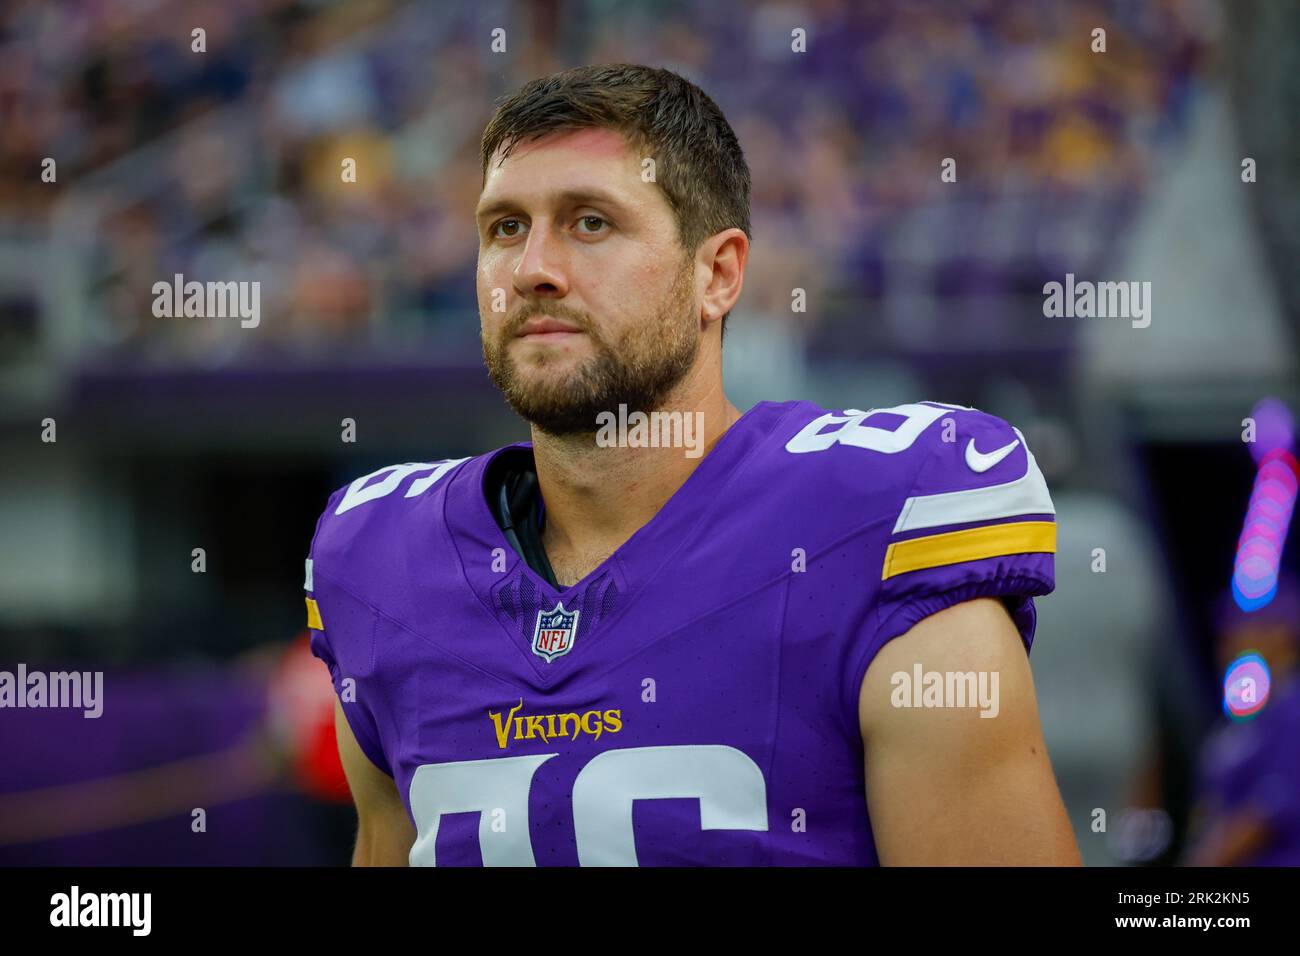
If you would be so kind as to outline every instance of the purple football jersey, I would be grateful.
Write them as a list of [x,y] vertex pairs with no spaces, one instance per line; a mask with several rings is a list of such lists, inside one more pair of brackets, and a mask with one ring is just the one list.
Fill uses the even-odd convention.
[[874,865],[877,861],[866,801],[857,698],[866,669],[881,646],[936,610],[983,595],[1003,597],[1028,649],[1034,632],[1033,597],[1053,589],[1054,511],[1043,477],[1018,430],[976,409],[926,402],[868,411],[828,412],[808,402],[761,402],[727,432],[655,517],[582,581],[557,592],[511,548],[484,499],[484,469],[501,450],[477,458],[396,465],[360,478],[332,495],[313,538],[306,583],[313,652],[327,664],[359,747],[396,782],[416,830],[411,865]]

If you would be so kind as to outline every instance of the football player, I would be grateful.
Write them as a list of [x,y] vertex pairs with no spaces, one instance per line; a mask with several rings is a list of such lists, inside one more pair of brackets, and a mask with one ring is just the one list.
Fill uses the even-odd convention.
[[485,365],[510,406],[531,424],[532,440],[466,459],[397,464],[357,479],[330,497],[311,544],[306,583],[313,650],[328,666],[338,694],[338,742],[359,815],[355,865],[675,865],[1076,864],[1079,859],[1041,735],[1027,653],[1034,631],[1034,597],[1052,590],[1055,529],[1049,492],[1022,435],[999,419],[962,406],[923,401],[885,409],[829,411],[804,401],[764,402],[741,414],[723,392],[722,326],[741,293],[750,240],[748,165],[727,119],[699,88],[667,70],[615,64],[571,70],[530,82],[500,104],[482,136],[483,185],[477,208],[477,285]]

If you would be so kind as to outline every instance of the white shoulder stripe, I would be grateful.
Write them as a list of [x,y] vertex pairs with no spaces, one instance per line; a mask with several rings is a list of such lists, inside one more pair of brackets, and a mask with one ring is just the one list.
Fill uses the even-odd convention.
[[313,591],[313,561],[310,557],[305,560],[305,576],[304,589],[307,591]]
[[1056,514],[1046,483],[1033,455],[1019,430],[1015,429],[1027,456],[1026,474],[1012,481],[985,487],[945,493],[909,497],[904,504],[893,531],[897,533],[946,525],[983,521],[1030,514]]

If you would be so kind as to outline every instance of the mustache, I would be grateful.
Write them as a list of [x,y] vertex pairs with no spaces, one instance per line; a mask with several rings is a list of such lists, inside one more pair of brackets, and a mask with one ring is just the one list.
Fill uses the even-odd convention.
[[587,314],[558,304],[545,305],[529,303],[524,305],[505,323],[501,334],[507,338],[513,337],[528,320],[540,315],[571,323],[581,331],[591,335],[593,323]]

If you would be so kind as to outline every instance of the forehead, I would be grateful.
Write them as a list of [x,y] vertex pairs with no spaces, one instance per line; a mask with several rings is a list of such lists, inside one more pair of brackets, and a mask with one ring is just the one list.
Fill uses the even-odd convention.
[[633,185],[640,183],[639,164],[626,140],[617,132],[599,127],[553,132],[539,138],[518,143],[503,161],[499,149],[489,163],[479,205],[501,198],[530,198],[546,193],[596,186],[619,191],[630,191]]

